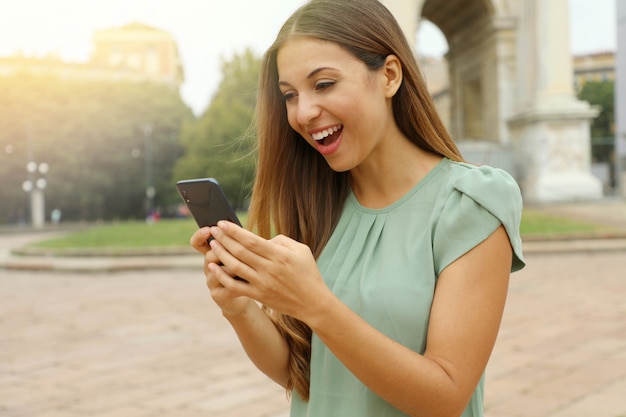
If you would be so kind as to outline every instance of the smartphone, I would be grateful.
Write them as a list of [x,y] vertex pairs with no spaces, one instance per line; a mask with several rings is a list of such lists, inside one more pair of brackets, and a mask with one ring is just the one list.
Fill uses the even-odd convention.
[[[242,226],[235,212],[217,180],[213,178],[200,178],[202,179],[179,180],[176,185],[179,193],[185,203],[189,209],[194,219],[199,227],[210,226],[215,226],[219,220],[227,220]],[[246,282],[248,282],[242,278],[235,276],[234,279]]]
[[235,212],[217,180],[213,178],[202,178],[178,181],[176,185],[179,193],[199,227],[214,226],[221,220],[227,220],[242,226]]

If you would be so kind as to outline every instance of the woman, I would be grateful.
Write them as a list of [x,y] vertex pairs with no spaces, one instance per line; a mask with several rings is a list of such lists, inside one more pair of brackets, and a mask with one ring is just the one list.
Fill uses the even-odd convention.
[[261,371],[292,393],[291,416],[482,416],[483,374],[501,322],[510,272],[523,267],[519,229],[521,201],[519,190],[512,178],[501,170],[465,164],[437,115],[411,49],[394,17],[376,0],[312,0],[293,14],[287,21],[264,57],[257,108],[259,159],[250,212],[249,231],[227,222],[197,231],[190,240],[194,248],[205,255],[205,272],[211,295],[233,327],[249,357]]

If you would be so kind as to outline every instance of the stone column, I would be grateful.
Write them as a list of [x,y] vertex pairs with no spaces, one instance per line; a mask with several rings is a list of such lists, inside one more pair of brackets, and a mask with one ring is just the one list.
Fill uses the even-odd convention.
[[517,112],[508,122],[518,152],[520,169],[520,182],[526,203],[542,203],[596,199],[602,197],[602,183],[591,174],[590,121],[599,114],[597,109],[575,98],[572,75],[573,71],[571,54],[569,44],[568,0],[523,0],[518,47],[519,82],[520,90]]
[[615,101],[616,127],[616,141],[617,145],[616,156],[618,179],[622,196],[626,198],[626,2],[621,1],[617,1],[616,7],[617,11],[617,44],[616,67]]

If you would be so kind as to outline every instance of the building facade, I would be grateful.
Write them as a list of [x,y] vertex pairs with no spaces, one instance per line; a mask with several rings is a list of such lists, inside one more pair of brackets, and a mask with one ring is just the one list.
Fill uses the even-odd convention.
[[183,68],[175,41],[169,33],[140,23],[133,23],[125,26],[97,31],[93,37],[94,49],[90,61],[91,65],[100,68],[107,68],[121,73],[140,74],[151,80],[180,86],[184,80]]
[[599,82],[615,80],[615,53],[610,51],[606,51],[597,53],[582,55],[577,55],[573,57],[574,78],[575,87],[576,91],[580,91],[586,82],[590,81]]
[[174,39],[168,32],[138,23],[134,23],[122,27],[97,31],[93,37],[93,50],[89,61],[80,63],[67,63],[53,55],[40,58],[26,57],[18,55],[10,57],[0,58],[0,76],[9,76],[21,73],[52,76],[64,79],[146,81],[162,83],[178,90],[184,80],[183,68]]

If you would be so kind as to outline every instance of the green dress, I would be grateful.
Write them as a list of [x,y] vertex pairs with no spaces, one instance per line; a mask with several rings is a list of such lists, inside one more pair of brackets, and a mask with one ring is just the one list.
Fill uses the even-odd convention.
[[[521,194],[513,178],[503,170],[485,166],[480,167],[443,159],[424,179],[394,204],[382,209],[369,209],[360,205],[353,194],[349,195],[335,231],[318,259],[318,266],[326,283],[336,296],[371,325],[389,337],[419,353],[425,352],[430,311],[438,275],[451,263],[487,238],[503,223],[514,250],[512,272],[524,267],[519,230],[522,208]],[[294,392],[291,408],[291,417],[388,417],[405,416],[362,384],[314,334],[312,340],[310,401],[304,401]],[[462,417],[482,417],[483,382],[482,378]]]

